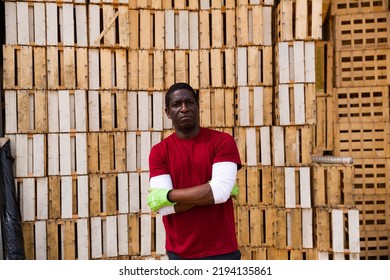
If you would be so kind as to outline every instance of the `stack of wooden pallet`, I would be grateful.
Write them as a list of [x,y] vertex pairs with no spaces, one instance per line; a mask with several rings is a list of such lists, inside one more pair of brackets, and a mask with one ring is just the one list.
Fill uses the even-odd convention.
[[298,1],[281,1],[276,10],[277,20],[276,48],[277,58],[276,68],[275,107],[276,128],[285,131],[274,136],[274,146],[279,141],[286,141],[279,146],[285,150],[285,156],[273,163],[283,170],[276,175],[275,180],[281,180],[282,189],[275,189],[275,193],[284,193],[284,203],[278,203],[277,206],[286,208],[286,229],[278,229],[279,234],[286,234],[286,242],[282,245],[289,249],[297,249],[301,254],[300,258],[329,259],[357,259],[359,255],[359,217],[352,198],[353,184],[353,167],[349,164],[332,164],[316,163],[312,161],[312,155],[325,155],[332,151],[333,138],[332,129],[332,113],[333,109],[331,75],[331,60],[327,57],[331,44],[325,42],[323,22],[326,18],[330,1]]
[[171,124],[164,114],[164,92],[172,83],[182,81],[190,83],[200,94],[201,125],[229,132],[235,136],[244,166],[237,176],[241,194],[235,204],[238,238],[244,259],[334,259],[358,257],[359,219],[352,195],[354,170],[352,165],[312,163],[312,154],[323,155],[333,150],[333,107],[331,74],[333,44],[323,42],[322,25],[330,1],[279,1],[278,5],[272,0],[219,0],[99,1],[70,0],[66,1],[5,1],[6,25],[6,43],[3,48],[6,113],[6,136],[10,138],[15,158],[15,173],[22,214],[27,259],[165,259],[165,232],[159,215],[152,213],[146,203],[149,176],[148,157],[151,146],[173,132]]
[[389,182],[390,158],[390,148],[389,87],[390,83],[389,68],[390,55],[389,34],[390,13],[388,1],[356,1],[338,0],[332,2],[332,14],[334,26],[334,52],[336,77],[334,93],[336,113],[336,130],[335,151],[337,155],[348,155],[354,157],[355,177],[355,198],[361,221],[360,232],[361,257],[365,259],[388,259],[390,255],[389,251],[390,245],[390,186]]

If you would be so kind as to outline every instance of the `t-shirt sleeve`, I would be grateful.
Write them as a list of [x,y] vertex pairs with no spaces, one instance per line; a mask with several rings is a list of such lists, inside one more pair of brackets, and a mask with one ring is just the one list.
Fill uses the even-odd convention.
[[234,139],[230,134],[224,133],[223,132],[222,137],[219,138],[216,144],[216,151],[213,163],[224,162],[233,162],[237,164],[237,170],[241,169],[242,165],[240,157],[238,150],[237,145]]
[[164,156],[164,152],[161,145],[157,145],[153,146],[149,155],[149,162],[150,178],[161,175],[168,174],[169,174],[168,165],[167,167],[166,157]]

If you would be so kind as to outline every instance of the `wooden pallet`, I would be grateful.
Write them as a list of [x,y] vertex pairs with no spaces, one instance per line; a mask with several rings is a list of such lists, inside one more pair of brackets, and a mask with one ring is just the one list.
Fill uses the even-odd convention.
[[326,207],[339,208],[343,207],[350,208],[355,208],[354,193],[354,165],[341,165],[313,164],[312,171],[313,203],[315,207]]
[[270,166],[272,163],[272,157],[271,134],[271,127],[267,126],[261,127],[250,127],[246,128],[242,127],[235,128],[235,136],[237,140],[237,144],[243,164],[249,166]]
[[294,41],[292,42],[279,42],[275,48],[277,60],[276,65],[277,72],[275,74],[277,84],[300,83],[315,83],[316,71],[316,45],[314,41]]
[[351,156],[356,159],[360,159],[389,158],[390,141],[388,132],[390,128],[388,122],[366,122],[364,123],[337,123],[336,127],[335,152],[335,156]]
[[289,84],[279,84],[275,89],[275,108],[274,113],[276,125],[286,126],[301,125],[310,125],[316,123],[316,107],[315,84],[311,83],[291,83]]
[[338,209],[316,208],[315,219],[316,229],[315,231],[317,247],[320,252],[326,252],[325,255],[320,254],[320,259],[329,258],[329,253],[332,253],[334,259],[345,259],[345,253],[349,254],[354,259],[358,259],[360,251],[359,238],[359,211],[355,209],[344,210],[342,209]]
[[254,126],[268,126],[272,125],[273,121],[273,110],[270,109],[273,108],[273,92],[272,87],[261,87],[263,86],[250,87],[244,86],[246,87],[240,87],[235,91],[237,98],[235,101],[236,107],[236,124],[241,127]]
[[268,46],[272,45],[272,6],[242,5],[239,4],[236,9],[237,15],[237,27],[236,25],[237,33],[237,46],[259,45]]
[[390,103],[389,88],[385,85],[380,87],[361,87],[335,88],[334,93],[335,101],[337,105],[336,110],[336,121],[340,123],[366,123],[368,122],[381,123],[390,121],[390,108],[389,110]]
[[257,167],[249,166],[243,166],[238,172],[237,179],[237,183],[240,191],[239,196],[235,204],[238,206],[272,206],[274,201],[273,186],[273,172],[272,167],[268,166]]
[[[235,136],[237,140],[237,143],[243,162],[249,166],[265,165],[284,166],[299,166],[311,163],[310,150],[312,128],[309,126],[304,126],[300,127],[296,126],[290,126],[286,127],[278,126],[262,126],[257,128],[255,127],[240,127],[235,129]],[[307,141],[302,141],[302,139],[310,139]]]
[[368,231],[360,230],[360,240],[361,240],[360,244],[361,248],[360,259],[367,260],[388,260],[390,257],[389,251],[390,251],[390,230],[376,230]]
[[[235,49],[231,48],[225,49],[203,49],[199,51],[199,59],[197,67],[191,69],[187,69],[183,71],[185,77],[181,77],[181,81],[193,81],[195,86],[199,85],[200,89],[207,89],[211,86],[212,87],[234,87],[235,82],[237,74],[234,67],[226,67],[226,65],[235,65]],[[197,83],[196,78],[200,79]],[[190,75],[192,77],[185,78]],[[180,76],[176,76],[179,80]]]
[[355,175],[354,176],[354,193],[359,196],[366,195],[376,195],[374,194],[382,195],[387,194],[389,189],[389,175],[387,171],[389,170],[390,158],[375,158],[371,159],[365,158],[363,159],[356,159],[354,162]]
[[389,84],[390,78],[388,74],[388,66],[390,57],[389,54],[389,49],[368,49],[364,50],[357,50],[336,52],[335,54],[336,88],[344,87],[371,86],[385,86]]
[[370,49],[376,49],[389,48],[389,44],[388,39],[390,35],[390,17],[388,12],[377,12],[379,13],[352,14],[342,15],[334,17],[336,21],[335,26],[335,47],[336,51]]
[[273,70],[272,66],[273,56],[272,47],[267,46],[261,47],[251,46],[253,47],[239,47],[236,49],[237,63],[237,86],[273,86]]
[[350,0],[331,0],[331,15],[356,14],[368,14],[378,12],[383,12],[388,10],[388,0]]
[[233,127],[235,123],[234,104],[234,98],[235,90],[227,88],[217,88],[213,89],[203,89],[199,90],[200,122],[201,126],[208,127]]
[[312,195],[311,168],[302,166],[304,167],[273,167],[272,174],[273,183],[272,185],[273,205],[277,207],[288,209],[302,208],[303,209],[312,209],[312,204],[311,199]]
[[[191,38],[192,46],[196,47],[196,43],[201,49],[220,48],[232,48],[236,47],[236,9],[229,8],[223,9],[217,8],[215,9],[201,9],[197,14],[192,16],[196,18],[192,21],[194,22],[194,27],[198,23],[197,31],[200,35]],[[219,1],[212,1],[212,5],[213,3]],[[199,22],[196,21],[197,18],[199,18]],[[199,44],[198,42],[196,39],[199,39]]]
[[310,1],[296,0],[294,1],[280,1],[278,6],[276,8],[276,32],[279,43],[280,42],[299,40],[321,40],[323,36],[322,32],[323,22],[327,13],[327,7],[325,3],[326,1]]

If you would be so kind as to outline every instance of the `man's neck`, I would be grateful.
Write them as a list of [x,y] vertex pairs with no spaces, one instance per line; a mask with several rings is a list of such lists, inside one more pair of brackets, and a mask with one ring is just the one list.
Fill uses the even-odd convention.
[[177,130],[175,131],[178,138],[181,139],[185,140],[187,139],[191,139],[195,137],[199,134],[200,128],[199,126],[195,128],[187,132],[188,131],[179,131]]

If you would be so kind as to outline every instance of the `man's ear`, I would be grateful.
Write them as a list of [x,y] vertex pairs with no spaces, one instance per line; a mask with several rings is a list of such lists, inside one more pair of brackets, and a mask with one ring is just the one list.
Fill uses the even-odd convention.
[[165,112],[168,118],[171,119],[170,117],[169,110],[168,108],[165,108]]

